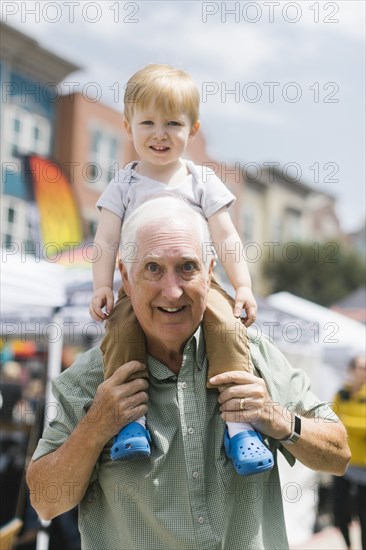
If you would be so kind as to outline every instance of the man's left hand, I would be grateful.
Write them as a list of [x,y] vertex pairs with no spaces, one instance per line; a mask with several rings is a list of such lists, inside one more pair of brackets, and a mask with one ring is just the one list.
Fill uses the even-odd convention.
[[220,374],[210,379],[210,383],[218,387],[220,394],[218,398],[220,405],[221,418],[227,422],[248,422],[257,430],[276,439],[282,439],[287,437],[291,432],[291,416],[288,410],[283,407],[278,403],[272,401],[268,393],[266,385],[263,379],[250,373],[242,371],[232,371]]

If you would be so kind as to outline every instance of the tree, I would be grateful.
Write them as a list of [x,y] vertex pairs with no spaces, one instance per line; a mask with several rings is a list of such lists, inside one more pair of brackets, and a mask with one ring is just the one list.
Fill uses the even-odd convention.
[[329,306],[343,298],[360,286],[365,285],[366,268],[364,260],[354,252],[346,249],[342,244],[336,242],[320,243],[310,243],[292,242],[272,247],[272,252],[263,265],[263,272],[273,292],[286,291],[324,306]]

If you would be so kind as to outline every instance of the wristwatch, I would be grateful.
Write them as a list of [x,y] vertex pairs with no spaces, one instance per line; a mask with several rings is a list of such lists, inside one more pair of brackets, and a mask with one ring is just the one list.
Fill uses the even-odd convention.
[[292,429],[291,433],[289,437],[285,439],[279,440],[281,443],[288,444],[293,444],[297,442],[300,438],[301,432],[301,418],[295,414],[293,414],[292,417],[292,421],[291,425]]

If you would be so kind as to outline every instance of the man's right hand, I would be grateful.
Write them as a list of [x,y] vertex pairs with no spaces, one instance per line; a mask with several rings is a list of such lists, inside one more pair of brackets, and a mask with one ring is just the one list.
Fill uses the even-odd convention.
[[[61,446],[55,450],[30,463],[27,473],[27,481],[30,488],[31,503],[42,519],[49,520],[72,508],[81,501],[89,484],[91,473],[107,441],[118,432],[126,424],[137,419],[146,413],[148,397],[147,393],[148,381],[143,378],[137,378],[127,383],[131,374],[144,374],[147,369],[143,364],[136,361],[131,361],[117,369],[111,377],[99,385],[93,402],[88,412],[80,421]],[[60,493],[59,498],[50,500],[44,496],[49,486],[55,486],[56,480]],[[41,492],[37,491],[36,487],[41,487]]]
[[127,381],[131,375],[138,376],[140,371],[142,376],[146,375],[146,366],[137,361],[130,361],[117,369],[111,377],[99,385],[93,402],[84,420],[95,423],[96,427],[95,433],[99,435],[106,443],[110,438],[118,433],[122,427],[146,414],[148,397],[147,391],[148,385],[146,378],[136,378],[131,381]]

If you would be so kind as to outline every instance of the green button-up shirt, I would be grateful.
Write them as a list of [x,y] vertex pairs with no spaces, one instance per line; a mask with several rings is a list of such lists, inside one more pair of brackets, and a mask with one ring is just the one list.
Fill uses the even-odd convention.
[[[288,548],[277,464],[271,471],[251,477],[240,477],[225,454],[223,446],[224,423],[220,417],[216,390],[206,390],[207,365],[202,332],[199,328],[185,346],[182,366],[178,376],[153,357],[148,358],[150,379],[147,421],[152,437],[152,455],[148,460],[112,462],[109,455],[112,440],[106,445],[94,469],[85,495],[79,506],[79,524],[83,549],[114,550],[257,550],[261,549],[282,550]],[[58,402],[56,417],[46,428],[33,457],[34,461],[57,449],[68,437],[90,406],[98,386],[103,381],[102,358],[99,348],[94,348],[85,354],[70,368],[53,381],[53,393]],[[330,416],[330,412],[309,390],[309,382],[303,371],[292,368],[282,354],[266,340],[255,341],[251,338],[251,354],[256,373],[266,381],[272,401],[293,407],[293,402],[297,403],[296,410],[305,416]],[[274,455],[279,444],[269,439],[269,444]],[[289,462],[294,462],[293,456],[280,446]]]

